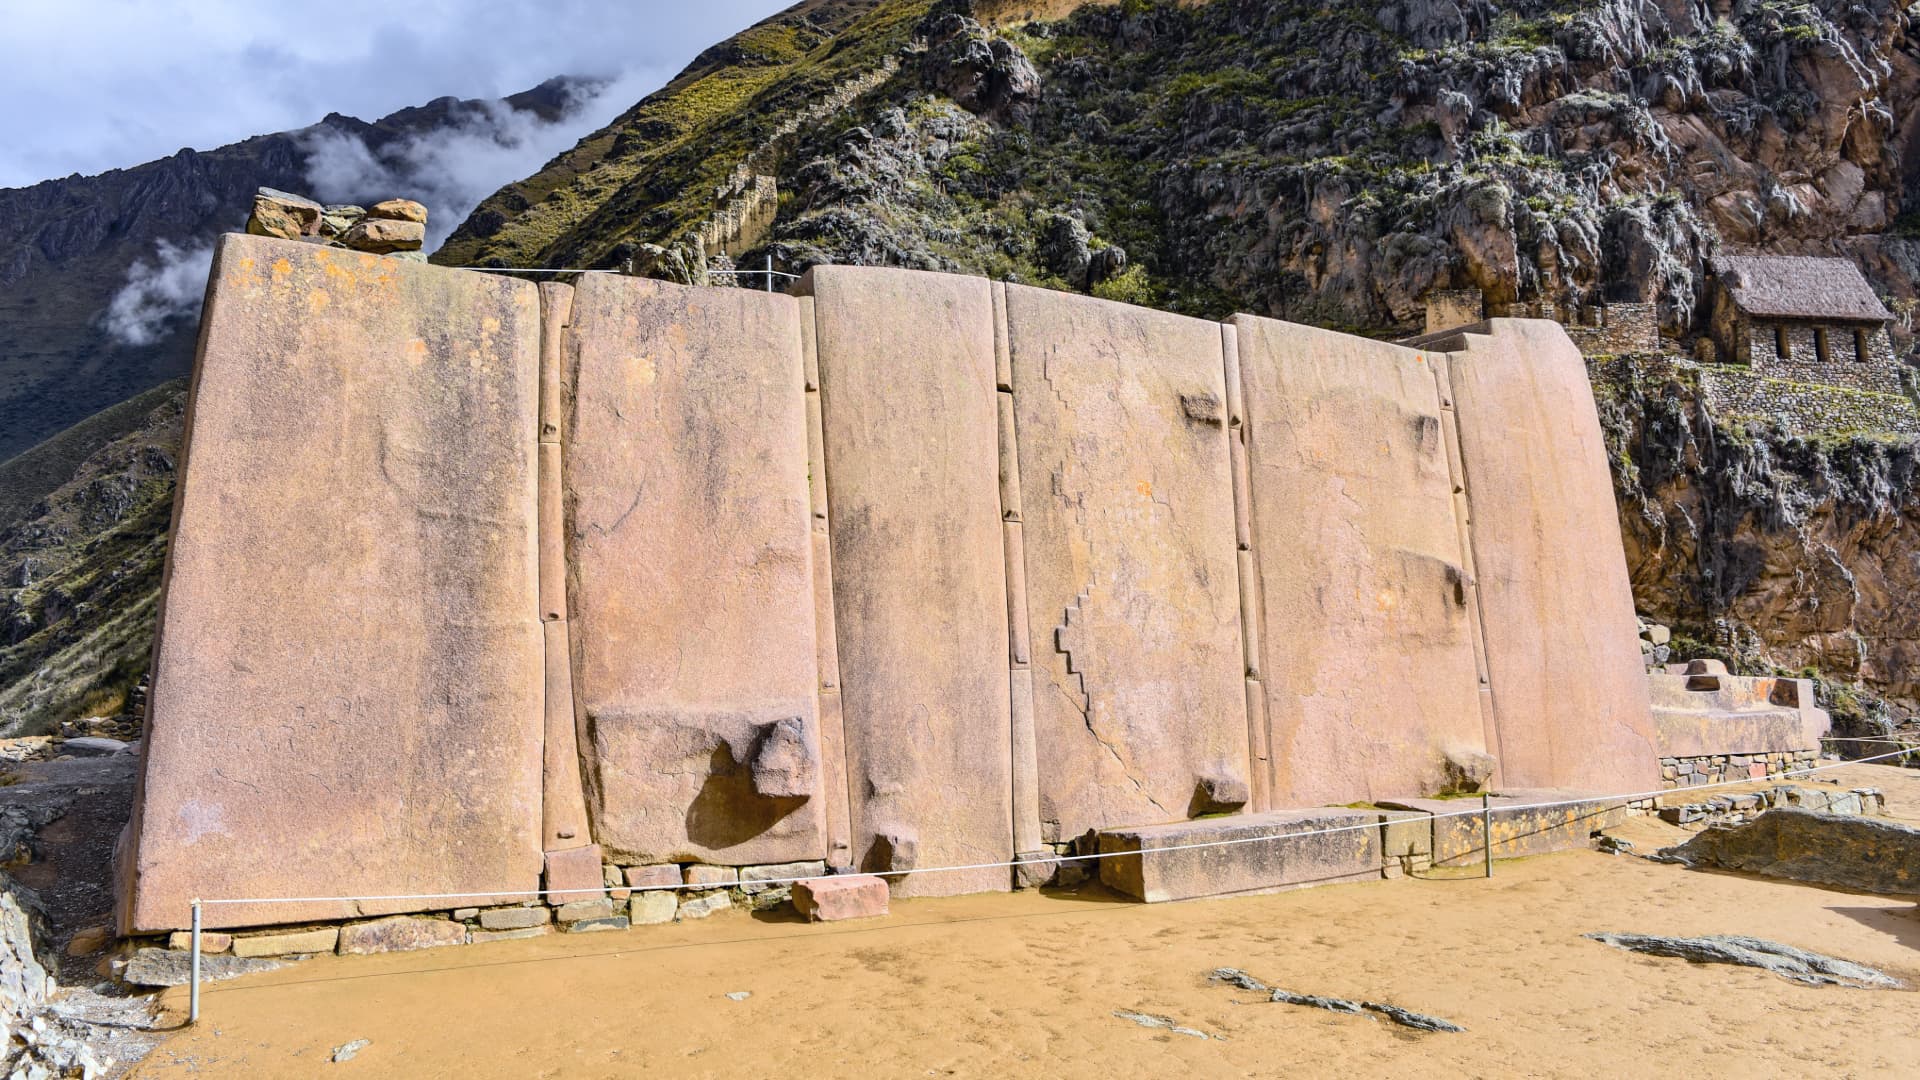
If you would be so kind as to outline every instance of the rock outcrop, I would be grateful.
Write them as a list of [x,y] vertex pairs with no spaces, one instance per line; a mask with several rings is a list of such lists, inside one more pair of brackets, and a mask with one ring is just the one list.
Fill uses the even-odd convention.
[[1832,814],[1788,807],[1773,809],[1742,825],[1709,828],[1662,855],[1690,866],[1737,871],[1888,895],[1909,896],[1920,894],[1920,829],[1887,820],[1848,814]]

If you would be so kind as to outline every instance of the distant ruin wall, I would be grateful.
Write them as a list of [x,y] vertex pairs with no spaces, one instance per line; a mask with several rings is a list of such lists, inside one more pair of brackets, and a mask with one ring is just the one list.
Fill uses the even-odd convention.
[[1769,377],[1744,366],[1700,363],[1668,357],[1612,357],[1589,362],[1593,381],[1625,384],[1635,370],[1672,374],[1693,383],[1710,411],[1720,418],[1768,419],[1797,434],[1872,432],[1920,434],[1920,410],[1906,393],[1884,393],[1828,384]]
[[[1079,296],[908,270],[817,267],[794,296],[594,275],[569,289],[237,235],[222,241],[211,286],[158,646],[143,794],[123,852],[126,931],[179,928],[191,897],[350,896],[529,889],[598,888],[600,863],[719,882],[746,866],[850,867],[885,874],[907,895],[1008,889],[1016,878],[1000,865],[902,877],[902,873],[1087,845],[1095,831],[1435,792],[1466,774],[1509,786],[1638,791],[1660,769],[1597,418],[1577,353],[1556,325],[1502,319],[1417,350],[1244,316],[1224,325]],[[231,927],[451,907],[432,900],[208,908],[208,925]]]

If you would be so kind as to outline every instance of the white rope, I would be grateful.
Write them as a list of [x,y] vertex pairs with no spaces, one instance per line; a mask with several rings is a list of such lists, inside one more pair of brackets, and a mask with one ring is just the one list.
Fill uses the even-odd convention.
[[[884,872],[879,876],[890,877],[1087,861],[1138,854],[1207,849],[1250,843],[1270,842],[1380,828],[1379,821],[1360,824],[1296,832],[1083,855],[1056,855],[1020,860],[987,862]],[[1428,821],[1571,805],[1628,803],[1658,796],[1775,781],[1915,753],[1911,750],[1902,750],[1828,765],[1789,770],[1763,778],[1751,778],[1626,794],[1602,795],[1542,802],[1499,805],[1429,815]],[[590,895],[597,890],[577,888],[366,896],[300,897],[201,899],[204,904],[337,903],[498,898],[519,898],[553,895]],[[819,879],[827,875],[815,874],[795,877],[756,879],[750,882],[610,886],[633,892],[680,890],[714,891],[734,884],[779,885]],[[1340,808],[1324,808],[1333,813]]]

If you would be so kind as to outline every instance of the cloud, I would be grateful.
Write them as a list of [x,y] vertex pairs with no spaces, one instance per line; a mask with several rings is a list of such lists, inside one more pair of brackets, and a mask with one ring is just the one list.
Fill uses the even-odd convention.
[[184,146],[207,149],[265,133],[300,129],[335,111],[369,120],[446,95],[489,100],[524,90],[554,76],[631,77],[640,90],[625,105],[664,83],[700,50],[787,6],[792,0],[711,0],[697,5],[589,0],[334,0],[321,6],[284,0],[196,0],[192,3],[156,3],[146,0],[0,3],[6,21],[0,47],[0,186],[17,186],[73,172],[91,173],[160,158]]
[[133,346],[151,345],[166,337],[190,317],[198,315],[207,281],[214,249],[210,240],[182,248],[163,240],[157,243],[156,262],[138,258],[128,269],[126,284],[114,295],[102,317],[102,324],[114,341]]
[[509,182],[528,176],[588,134],[604,126],[646,92],[644,77],[627,76],[609,83],[581,84],[559,121],[545,124],[535,114],[492,101],[466,106],[454,114],[452,126],[398,140],[373,151],[359,136],[328,129],[316,129],[303,141],[309,194],[327,203],[366,203],[399,196],[420,201],[429,208],[426,248],[434,251],[482,200]]

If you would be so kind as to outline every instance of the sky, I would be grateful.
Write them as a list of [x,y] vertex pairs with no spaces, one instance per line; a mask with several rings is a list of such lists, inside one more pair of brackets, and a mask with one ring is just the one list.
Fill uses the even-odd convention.
[[645,0],[204,0],[0,0],[0,188],[138,164],[187,148],[208,149],[260,134],[304,127],[335,111],[368,120],[448,94],[465,98],[500,97],[564,74],[619,78],[616,93],[627,99],[582,112],[580,121],[617,113],[669,79],[702,49],[787,6],[792,0],[706,0],[693,4]]

